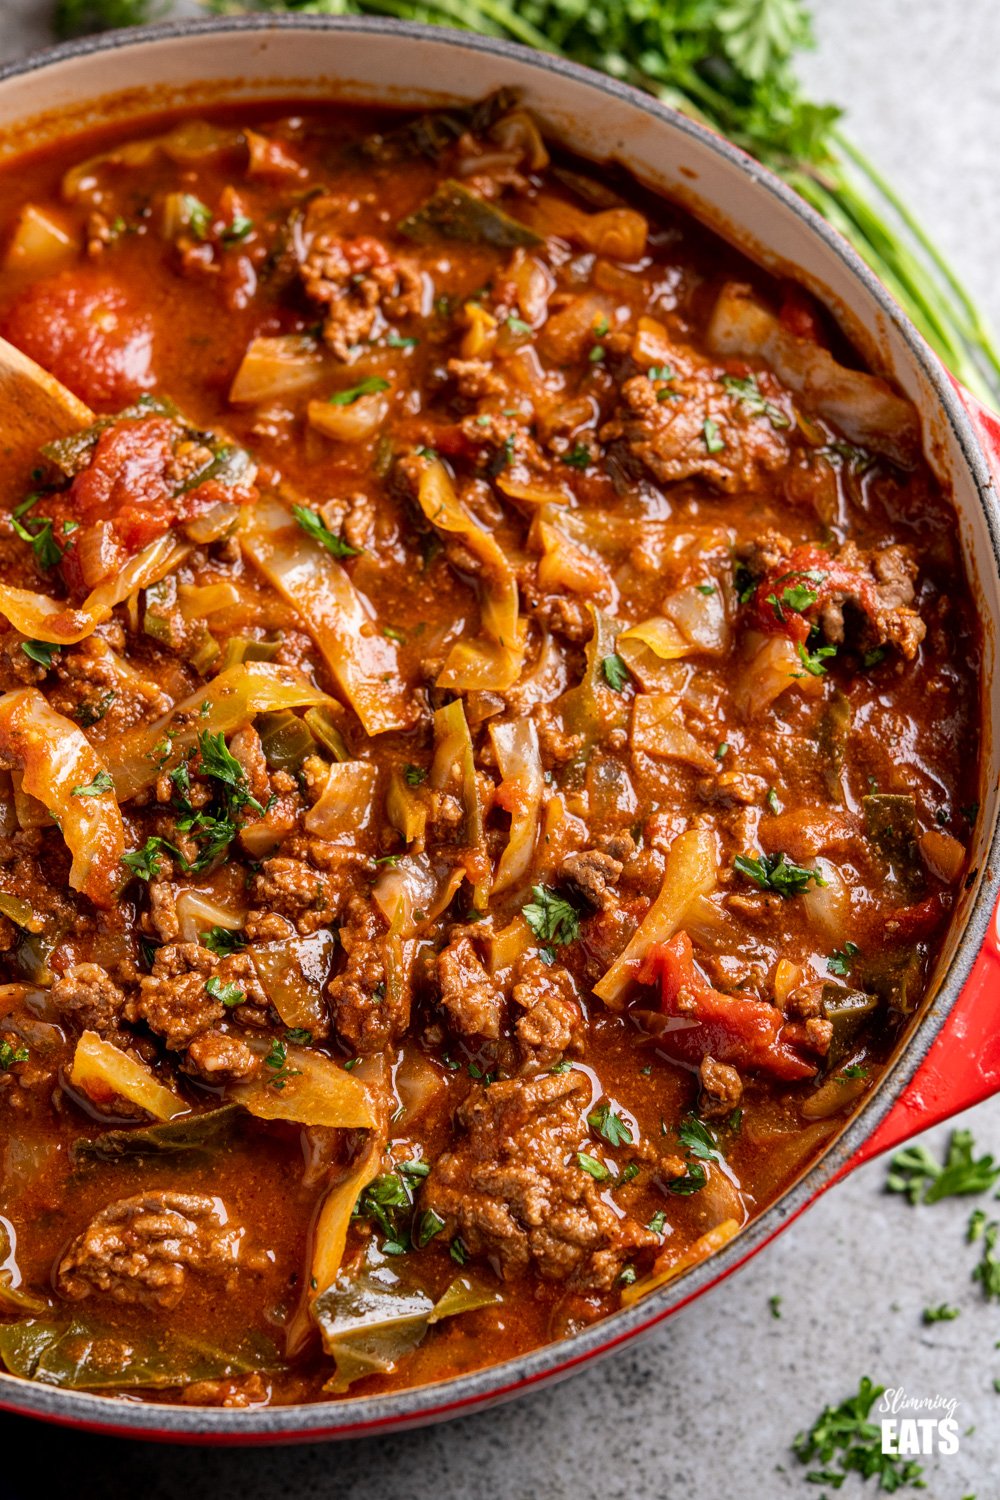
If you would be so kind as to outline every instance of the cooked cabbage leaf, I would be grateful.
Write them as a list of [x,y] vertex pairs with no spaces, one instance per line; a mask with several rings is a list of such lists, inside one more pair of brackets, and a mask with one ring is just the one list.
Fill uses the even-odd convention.
[[263,497],[250,514],[240,537],[242,546],[260,572],[298,612],[304,628],[312,635],[334,678],[369,735],[411,727],[415,712],[401,674],[396,644],[373,628],[374,611],[355,587],[345,570],[326,550],[310,542],[285,506],[272,497]]
[[219,1347],[173,1328],[167,1337],[154,1332],[132,1335],[81,1316],[67,1322],[31,1319],[0,1325],[0,1358],[10,1373],[48,1385],[80,1390],[131,1389],[166,1389],[208,1379],[218,1379],[282,1367],[275,1346],[263,1334],[249,1333],[232,1348]]
[[[20,790],[40,801],[59,826],[72,857],[68,883],[104,909],[114,905],[121,880],[121,859],[125,851],[124,826],[116,797],[107,780],[108,767],[77,725],[54,710],[37,688],[22,688],[0,695],[0,756],[20,773]],[[95,786],[102,789],[95,794],[78,795],[82,790]]]

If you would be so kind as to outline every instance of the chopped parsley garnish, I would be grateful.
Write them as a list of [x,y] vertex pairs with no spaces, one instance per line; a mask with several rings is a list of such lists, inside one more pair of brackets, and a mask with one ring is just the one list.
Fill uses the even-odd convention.
[[717,453],[723,451],[727,446],[720,434],[716,422],[710,418],[706,418],[703,424],[702,433],[706,449],[710,453]]
[[721,761],[729,752],[731,747],[727,741],[722,741],[716,748],[714,752],[714,758]]
[[405,644],[406,640],[405,632],[399,628],[391,625],[386,625],[382,627],[382,634],[387,638],[399,644]]
[[[875,1386],[868,1377],[862,1377],[857,1393],[835,1407],[828,1406],[809,1430],[797,1436],[791,1447],[802,1464],[819,1461],[823,1468],[811,1470],[805,1477],[808,1481],[839,1489],[848,1473],[857,1472],[866,1478],[878,1476],[881,1490],[893,1492],[908,1484],[921,1489],[923,1468],[910,1459],[882,1452],[882,1425],[869,1420],[872,1408],[885,1389],[884,1385]],[[829,1467],[834,1462],[840,1465],[836,1470]]]
[[388,333],[386,340],[388,347],[400,349],[408,349],[418,347],[420,340],[415,337],[403,336],[393,330]]
[[12,515],[11,524],[17,536],[32,547],[37,565],[45,572],[59,564],[63,556],[63,550],[56,541],[53,534],[53,522],[49,518],[33,517],[25,524]]
[[[245,992],[232,982],[224,982],[216,975],[212,975],[207,979],[205,987],[209,995],[218,1000],[227,1008],[232,1009],[245,1002],[247,998]],[[267,1064],[271,1066],[269,1059]]]
[[577,1152],[577,1161],[580,1168],[598,1181],[607,1181],[611,1175],[608,1167],[598,1159],[588,1153]]
[[770,787],[767,792],[765,800],[768,808],[772,814],[777,815],[780,811],[780,803],[775,787]]
[[705,583],[695,585],[697,591],[705,597],[709,597],[715,595],[717,590],[715,585]]
[[521,318],[511,314],[505,321],[505,325],[511,332],[517,336],[529,336],[533,331],[531,325]]
[[269,1052],[265,1058],[265,1065],[271,1071],[272,1075],[268,1081],[271,1086],[278,1090],[282,1090],[290,1079],[300,1075],[300,1070],[289,1068],[287,1061],[287,1049],[284,1041],[276,1037],[272,1039]]
[[177,850],[165,840],[156,836],[150,836],[141,848],[123,855],[122,862],[135,876],[145,881],[149,881],[158,877],[160,873],[160,862],[161,850],[176,856]]
[[606,357],[606,351],[603,345],[599,344],[595,344],[591,348],[588,355],[589,362],[594,364],[603,362]]
[[673,1194],[687,1196],[699,1191],[704,1187],[707,1181],[707,1174],[704,1167],[696,1162],[689,1162],[686,1173],[682,1176],[673,1179],[666,1183],[667,1190]]
[[[95,703],[86,702],[81,704],[77,711],[76,716],[78,723],[83,727],[90,727],[99,722],[106,714],[117,695],[115,690],[109,689]],[[27,650],[27,645],[41,645],[42,643],[30,642],[23,645],[22,649]]]
[[911,1203],[933,1203],[947,1197],[982,1193],[993,1187],[1000,1178],[1000,1165],[996,1164],[992,1155],[974,1156],[975,1144],[970,1130],[959,1129],[952,1132],[944,1162],[939,1162],[925,1145],[908,1146],[891,1157],[886,1183],[886,1191],[904,1194]]
[[676,1129],[678,1136],[690,1155],[701,1160],[724,1163],[725,1159],[713,1135],[703,1122],[695,1116],[689,1114]]
[[998,1238],[1000,1240],[1000,1223],[993,1221],[986,1223],[983,1215],[983,1221],[975,1236],[982,1241],[981,1259],[972,1272],[972,1279],[980,1283],[984,1296],[988,1299],[1000,1299],[1000,1257],[997,1253]]
[[428,771],[412,763],[407,763],[403,769],[403,775],[406,782],[409,786],[415,787],[420,785],[427,780]]
[[463,1266],[467,1263],[468,1257],[468,1252],[461,1238],[457,1237],[450,1242],[449,1249],[449,1254],[452,1260],[458,1265]]
[[233,222],[222,231],[220,238],[223,245],[230,246],[240,243],[247,238],[254,228],[253,220],[242,214],[237,213],[233,218]]
[[522,909],[524,917],[535,936],[545,943],[565,944],[576,940],[580,933],[580,917],[576,908],[568,901],[550,888],[540,884],[531,886],[534,901],[525,905]]
[[825,886],[827,882],[820,872],[797,865],[782,851],[755,858],[739,855],[734,858],[734,869],[763,890],[777,894],[785,900],[808,891],[810,884]]
[[656,1212],[646,1226],[653,1233],[659,1235],[663,1233],[666,1221],[666,1213],[663,1209]]
[[624,660],[615,652],[604,657],[602,661],[602,672],[607,685],[615,692],[622,692],[630,679],[630,672]]
[[14,1064],[29,1061],[29,1052],[27,1047],[22,1044],[15,1044],[5,1039],[0,1039],[0,1071],[6,1071]]
[[768,1299],[769,1310],[773,1319],[781,1319],[781,1309],[782,1297],[778,1294],[772,1294]]
[[374,375],[365,378],[355,386],[332,394],[327,399],[328,404],[339,407],[352,405],[360,399],[365,396],[386,391],[391,388],[391,382],[380,376]]
[[808,673],[813,676],[820,676],[826,674],[826,667],[824,661],[836,655],[836,647],[832,645],[821,645],[814,651],[809,651],[803,643],[799,642],[796,646],[797,653],[803,665]]
[[765,398],[759,387],[756,375],[752,374],[745,378],[723,375],[722,384],[727,393],[737,398],[752,414],[765,416],[776,429],[790,428],[790,419],[777,405]]
[[250,793],[244,768],[229,750],[223,733],[203,730],[198,741],[202,772],[225,786],[229,809],[234,811],[246,806],[262,815],[265,809]]
[[633,1284],[637,1278],[637,1273],[635,1267],[631,1265],[626,1265],[619,1274],[618,1279],[618,1284],[626,1286]]
[[445,1228],[445,1220],[438,1215],[433,1209],[428,1209],[421,1215],[415,1237],[418,1247],[423,1248],[438,1234]]
[[860,951],[857,945],[850,941],[846,941],[842,949],[834,949],[826,961],[829,972],[840,977],[844,977],[848,974],[854,960]]
[[209,951],[221,956],[227,956],[242,950],[246,943],[246,939],[241,931],[224,927],[220,925],[214,925],[201,934],[200,941]]
[[771,605],[778,620],[783,621],[785,607],[801,614],[813,604],[817,602],[819,597],[818,592],[804,583],[785,586],[780,597],[772,593],[767,596],[767,602]]
[[189,193],[182,194],[180,205],[182,218],[185,225],[196,239],[203,240],[207,237],[212,221],[212,214],[208,206],[194,195]]
[[[60,648],[56,644],[32,640],[26,640],[21,643],[21,650],[28,658],[48,670],[53,666],[54,655]],[[83,723],[82,714],[79,721]]]
[[587,1117],[588,1123],[609,1145],[615,1148],[634,1143],[634,1138],[630,1128],[621,1115],[608,1103],[602,1103],[590,1112]]
[[316,510],[300,505],[294,505],[292,509],[292,514],[299,525],[311,538],[322,546],[334,557],[340,559],[359,555],[360,549],[354,547],[328,528]]
[[592,461],[590,450],[583,443],[577,443],[571,450],[561,456],[561,461],[564,465],[581,470],[587,469]]
[[868,1071],[865,1067],[859,1064],[851,1064],[840,1071],[839,1077],[844,1080],[858,1080],[867,1077]]
[[91,783],[77,786],[72,788],[71,795],[75,797],[85,797],[100,796],[114,789],[114,780],[108,771],[101,769]]
[[939,1322],[952,1321],[958,1318],[960,1314],[960,1309],[943,1302],[935,1307],[924,1307],[922,1315],[922,1321],[926,1326]]
[[313,1035],[311,1031],[305,1028],[290,1028],[285,1033],[286,1039],[294,1044],[304,1046],[312,1045]]

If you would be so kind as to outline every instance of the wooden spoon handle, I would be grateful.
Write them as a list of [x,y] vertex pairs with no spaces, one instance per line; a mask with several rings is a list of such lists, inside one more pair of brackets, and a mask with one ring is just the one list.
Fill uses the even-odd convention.
[[4,339],[0,338],[0,502],[5,506],[16,504],[30,488],[32,471],[37,463],[38,450],[43,444],[87,426],[95,420],[94,413],[49,373]]

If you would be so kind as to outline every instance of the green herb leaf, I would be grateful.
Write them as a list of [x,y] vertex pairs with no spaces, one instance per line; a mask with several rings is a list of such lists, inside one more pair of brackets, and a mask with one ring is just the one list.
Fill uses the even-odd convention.
[[577,1162],[581,1169],[598,1181],[605,1181],[609,1179],[611,1174],[607,1166],[598,1159],[584,1152],[577,1152]]
[[632,676],[625,662],[616,652],[602,658],[602,672],[607,685],[615,692],[622,692]]
[[27,1047],[22,1044],[16,1044],[4,1039],[0,1039],[0,1071],[7,1071],[13,1064],[27,1062],[30,1054]]
[[147,882],[158,877],[160,872],[160,860],[161,850],[176,856],[177,850],[165,840],[156,836],[150,836],[141,848],[123,855],[122,862],[134,875]]
[[411,763],[407,763],[403,769],[403,775],[406,782],[409,786],[414,787],[421,785],[427,780],[428,771]]
[[1000,1167],[989,1154],[975,1158],[975,1143],[970,1130],[961,1129],[952,1131],[944,1162],[938,1161],[925,1145],[908,1146],[892,1156],[886,1182],[887,1191],[905,1194],[912,1203],[933,1203],[947,1197],[978,1194],[990,1190],[1000,1178]]
[[756,375],[752,374],[744,379],[726,375],[722,379],[722,385],[727,392],[738,399],[751,413],[765,416],[775,429],[787,429],[791,424],[789,417],[776,405],[765,398],[759,388]]
[[826,674],[825,660],[835,656],[837,648],[832,645],[822,645],[814,651],[810,652],[804,644],[800,642],[796,646],[796,651],[803,665],[808,673],[813,676],[820,676]]
[[391,387],[391,382],[380,376],[374,375],[365,378],[355,386],[332,394],[327,399],[328,404],[339,407],[352,405],[361,398],[367,395],[388,391]]
[[842,949],[835,949],[826,961],[829,972],[840,977],[845,977],[849,972],[854,960],[860,952],[859,946],[848,940]]
[[220,956],[227,956],[240,951],[246,946],[246,939],[240,930],[227,928],[219,925],[215,925],[200,934],[200,943],[210,951]]
[[634,1143],[634,1138],[630,1128],[623,1118],[609,1103],[605,1102],[596,1107],[587,1116],[589,1125],[611,1146],[615,1148]]
[[[223,982],[217,975],[212,975],[207,979],[205,987],[209,995],[218,1000],[227,1008],[232,1009],[244,1003],[247,999],[245,992],[232,982]],[[267,1064],[271,1066],[270,1059]]]
[[951,1306],[946,1303],[942,1303],[935,1307],[925,1307],[922,1314],[922,1322],[926,1325],[944,1321],[952,1321],[958,1318],[960,1314],[960,1308]]
[[85,797],[100,796],[114,789],[114,782],[110,773],[102,769],[97,774],[91,783],[77,786],[72,788],[71,795],[75,797]]
[[763,890],[778,894],[785,900],[806,892],[810,885],[824,886],[827,882],[820,872],[797,865],[781,851],[754,858],[738,855],[733,861],[734,869]]
[[359,555],[360,549],[352,546],[328,528],[316,510],[300,505],[293,505],[292,514],[299,525],[311,538],[322,546],[335,558],[341,559]]
[[717,453],[726,449],[726,443],[720,434],[716,422],[710,418],[706,418],[703,424],[702,432],[706,449],[710,453]]
[[565,944],[576,940],[580,934],[580,917],[576,908],[568,901],[550,888],[543,885],[535,885],[531,888],[535,900],[521,908],[524,917],[535,936],[545,943]]
[[[878,1476],[880,1491],[893,1492],[908,1484],[922,1489],[922,1467],[909,1459],[882,1452],[882,1426],[870,1420],[872,1407],[885,1391],[885,1386],[876,1385],[867,1377],[862,1377],[857,1393],[836,1406],[827,1406],[808,1432],[798,1434],[791,1447],[802,1464],[819,1461],[825,1468],[807,1474],[805,1479],[839,1489],[848,1473],[856,1472],[867,1478]],[[841,1466],[836,1471],[827,1468],[834,1460]]]
[[[26,640],[21,643],[21,650],[29,659],[49,670],[53,665],[54,656],[60,648],[55,644],[32,640]],[[84,722],[80,717],[80,723]]]

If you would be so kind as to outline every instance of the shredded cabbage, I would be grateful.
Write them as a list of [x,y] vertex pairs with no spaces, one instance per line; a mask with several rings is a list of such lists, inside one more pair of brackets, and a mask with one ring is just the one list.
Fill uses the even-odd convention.
[[107,780],[109,769],[78,726],[54,710],[37,688],[22,688],[0,696],[0,755],[20,773],[20,791],[37,799],[57,822],[72,856],[69,883],[100,907],[113,907],[121,880],[120,862],[125,850],[124,827],[114,788]]
[[284,1061],[280,1067],[266,1066],[262,1075],[250,1081],[232,1085],[230,1095],[254,1116],[267,1120],[283,1120],[305,1125],[352,1129],[372,1128],[376,1122],[367,1091],[361,1082],[321,1053],[289,1043],[285,1048]]
[[203,732],[229,734],[250,722],[259,713],[331,702],[327,695],[307,681],[300,672],[261,661],[246,661],[226,669],[195,693],[172,708],[152,725],[133,730],[109,747],[108,766],[120,801],[126,801],[154,781],[164,763],[194,746]]
[[336,948],[336,937],[330,929],[325,928],[305,936],[293,935],[284,940],[255,946],[249,951],[265,993],[286,1027],[320,1034],[327,1022],[327,1010],[322,992],[331,969]]
[[525,880],[530,869],[538,838],[542,797],[544,792],[543,770],[536,727],[531,718],[522,718],[513,722],[490,723],[489,732],[503,780],[497,792],[496,803],[511,814],[511,827],[507,845],[501,857],[493,882],[493,893],[497,894]]
[[503,692],[517,680],[523,659],[524,636],[518,627],[518,589],[511,563],[493,535],[472,518],[459,500],[450,477],[443,464],[436,460],[428,462],[420,477],[417,499],[426,518],[439,530],[458,537],[483,564],[484,584],[480,597],[481,623],[491,647],[469,642],[458,642],[452,649],[437,680],[438,686],[461,692],[492,689]]
[[369,735],[412,727],[415,712],[401,676],[396,645],[379,632],[369,603],[356,589],[340,563],[307,537],[281,502],[264,496],[250,513],[240,537],[244,550],[265,577],[299,613],[304,628],[311,634],[339,686]]
[[329,768],[327,782],[319,799],[305,816],[304,825],[307,831],[325,840],[334,841],[344,835],[355,835],[367,827],[373,811],[375,788],[378,774],[376,766],[369,761],[334,762]]
[[139,590],[155,584],[174,571],[191,549],[168,534],[151,543],[127,563],[119,572],[96,587],[78,609],[38,592],[0,584],[0,613],[22,634],[31,639],[59,645],[74,644],[92,634],[96,627],[109,619],[115,607]]
[[683,924],[687,911],[698,897],[707,895],[716,885],[719,859],[718,841],[714,832],[702,827],[694,827],[678,835],[670,848],[660,892],[630,942],[594,988],[594,993],[613,1010],[622,1010],[625,993],[651,946],[668,940]]
[[189,1112],[189,1106],[176,1094],[161,1084],[147,1066],[100,1037],[97,1033],[88,1030],[82,1033],[77,1043],[69,1075],[71,1083],[97,1102],[111,1103],[118,1098],[136,1105],[159,1122],[169,1120]]

